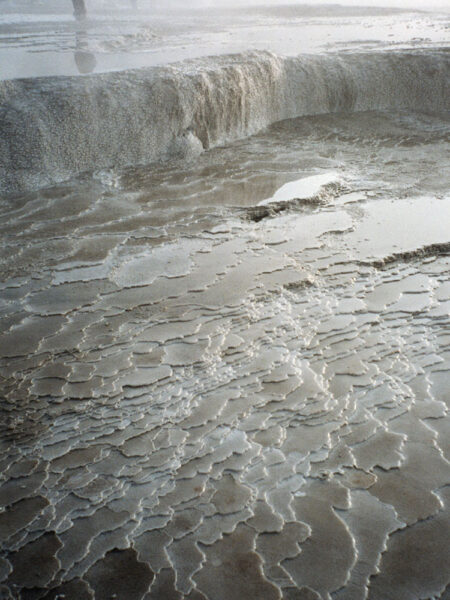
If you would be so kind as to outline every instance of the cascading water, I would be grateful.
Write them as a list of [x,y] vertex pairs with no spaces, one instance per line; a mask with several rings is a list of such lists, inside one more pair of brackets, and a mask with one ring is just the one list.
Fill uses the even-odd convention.
[[47,78],[5,81],[0,83],[0,129],[3,133],[0,148],[0,191],[15,192],[62,180],[85,170],[150,163],[192,149],[192,143],[178,143],[189,134],[192,141],[206,149],[250,135],[277,121],[301,116],[343,111],[398,110],[440,111],[445,108],[450,92],[448,73],[450,58],[445,51],[434,50],[427,53],[400,52],[343,56],[306,56],[295,58],[284,58],[265,52],[221,57],[161,68],[78,77]]

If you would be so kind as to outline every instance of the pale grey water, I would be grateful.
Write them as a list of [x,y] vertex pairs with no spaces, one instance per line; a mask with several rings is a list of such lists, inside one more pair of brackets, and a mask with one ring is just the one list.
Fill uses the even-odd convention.
[[182,5],[140,2],[139,10],[131,10],[125,0],[112,5],[93,2],[86,22],[75,22],[72,16],[70,0],[34,4],[15,1],[2,3],[3,11],[0,15],[0,79],[54,75],[75,75],[80,73],[80,63],[75,59],[78,51],[89,52],[95,60],[90,64],[90,70],[97,72],[117,71],[129,68],[159,66],[188,59],[256,50],[265,50],[284,55],[296,56],[301,53],[334,52],[338,50],[363,51],[440,47],[449,43],[449,11],[444,8],[429,13],[429,3],[422,12],[413,6],[404,8],[339,6],[329,7],[319,5],[231,7],[186,7]]
[[[426,45],[411,52],[345,52],[332,59],[319,54],[290,60],[271,54],[253,54],[172,65],[163,70],[63,79],[56,78],[3,82],[2,156],[26,156],[20,170],[4,169],[0,202],[0,390],[0,598],[15,599],[229,600],[235,598],[270,600],[444,600],[449,598],[449,491],[450,243],[448,52],[444,43],[432,48]],[[152,85],[161,86],[160,104],[148,107],[155,120],[132,121]],[[83,114],[94,123],[108,112],[108,137],[101,128],[82,128],[72,90],[83,96]],[[145,137],[160,136],[168,148],[144,165]],[[114,106],[114,83],[120,81],[132,91]]]

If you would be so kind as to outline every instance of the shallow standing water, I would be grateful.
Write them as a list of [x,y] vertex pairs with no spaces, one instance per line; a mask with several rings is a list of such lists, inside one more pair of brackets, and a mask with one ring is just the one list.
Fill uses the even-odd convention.
[[[1,380],[0,597],[7,599],[149,599],[410,600],[449,599],[449,317],[449,117],[445,100],[446,51],[441,49],[422,58],[401,58],[383,64],[423,70],[422,87],[439,80],[426,97],[418,93],[409,75],[384,85],[398,88],[398,108],[352,112],[368,99],[356,78],[363,59],[342,59],[342,70],[327,71],[329,63],[290,63],[289,69],[320,75],[328,87],[318,99],[334,113],[282,120],[243,140],[231,140],[250,130],[261,77],[282,71],[282,61],[264,54],[253,57],[255,87],[245,91],[248,105],[226,104],[233,117],[206,122],[215,107],[214,87],[241,77],[238,56],[217,75],[215,63],[200,73],[212,94],[187,129],[185,106],[174,100],[175,118],[183,122],[167,145],[170,160],[146,166],[93,166],[90,171],[76,168],[84,158],[79,150],[63,155],[51,120],[39,122],[45,161],[36,153],[31,170],[8,172],[8,190],[1,198],[0,371]],[[73,106],[58,80],[24,81],[3,87],[19,90],[26,102],[30,87],[43,107],[56,87],[60,113],[70,117]],[[91,114],[101,102],[107,105],[112,78],[99,79],[99,100],[86,83]],[[121,151],[135,157],[141,148],[126,140]],[[279,112],[270,106],[257,123]],[[170,77],[184,85],[179,66]],[[0,123],[11,124],[11,110]],[[287,87],[283,98],[290,107]]]

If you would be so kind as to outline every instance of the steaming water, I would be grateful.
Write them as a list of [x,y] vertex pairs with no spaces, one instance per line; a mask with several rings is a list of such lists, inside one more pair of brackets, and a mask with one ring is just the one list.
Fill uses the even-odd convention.
[[[113,72],[96,57],[98,71],[82,77],[52,74],[32,79],[25,64],[0,83],[0,227],[2,234],[0,301],[1,450],[0,465],[0,597],[7,599],[201,599],[428,600],[449,597],[449,318],[450,302],[448,48],[444,42],[406,43],[395,49],[379,40],[370,48],[347,39],[345,50],[337,51],[337,29],[331,29],[333,52],[317,46],[301,56],[280,55],[271,45],[229,55],[196,58],[163,65]],[[359,19],[378,27],[380,18],[406,24],[426,19],[440,31],[442,17],[365,14]],[[229,13],[221,11],[214,36],[205,23],[190,26],[214,53]],[[260,39],[271,23],[295,29],[267,9],[252,30]],[[12,8],[4,13],[18,46],[23,43]],[[54,35],[43,54],[65,56]],[[22,20],[38,37],[44,31],[31,14]],[[189,17],[188,12],[169,24],[173,31]],[[124,60],[141,64],[128,47]],[[327,27],[339,17],[327,14]]]

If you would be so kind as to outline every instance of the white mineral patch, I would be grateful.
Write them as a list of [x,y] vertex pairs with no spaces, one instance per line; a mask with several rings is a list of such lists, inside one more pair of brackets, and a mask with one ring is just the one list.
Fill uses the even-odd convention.
[[278,189],[272,197],[261,201],[259,205],[264,206],[276,202],[284,202],[296,199],[306,199],[314,197],[320,192],[323,187],[333,183],[339,183],[342,178],[339,173],[333,172],[329,172],[311,176],[286,183],[282,187]]

